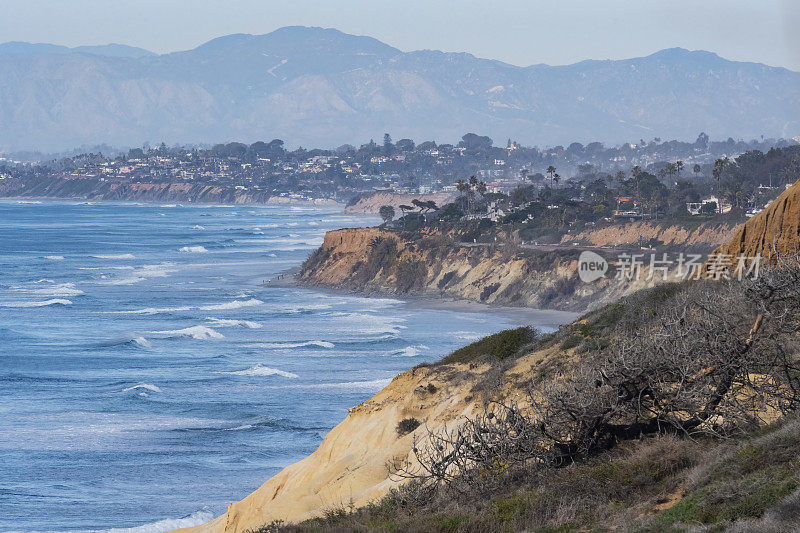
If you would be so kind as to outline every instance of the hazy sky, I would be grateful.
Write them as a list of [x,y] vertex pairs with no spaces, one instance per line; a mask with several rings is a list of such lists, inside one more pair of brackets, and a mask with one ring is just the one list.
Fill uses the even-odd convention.
[[287,25],[334,27],[346,32],[372,36],[405,51],[423,48],[469,52],[523,66],[538,63],[563,64],[585,59],[625,58],[645,55],[666,47],[712,50],[729,59],[756,61],[800,71],[800,0],[465,0],[459,1],[417,0],[282,0],[0,0],[0,42],[16,40],[62,44],[71,46],[115,42],[143,47],[161,53],[192,48],[215,37],[232,33],[262,34]]

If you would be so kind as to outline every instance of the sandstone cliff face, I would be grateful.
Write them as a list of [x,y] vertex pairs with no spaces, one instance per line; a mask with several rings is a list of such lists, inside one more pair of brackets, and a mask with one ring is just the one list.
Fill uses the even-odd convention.
[[[555,251],[550,252],[479,245],[461,245],[437,241],[441,237],[433,237],[429,240],[406,241],[394,233],[375,228],[335,230],[327,233],[322,246],[305,264],[299,275],[300,283],[347,289],[355,292],[440,297],[469,300],[497,305],[568,310],[583,310],[597,307],[636,290],[656,284],[658,278],[647,282],[645,273],[637,280],[614,280],[611,275],[591,283],[583,283],[577,276],[579,251],[575,250]],[[395,243],[388,254],[376,253],[375,243],[382,241]]]
[[731,239],[736,233],[738,226],[733,224],[702,224],[695,228],[689,228],[678,225],[665,225],[650,221],[629,222],[623,226],[617,225],[602,228],[590,229],[577,233],[563,235],[561,243],[580,242],[598,246],[637,245],[641,240],[646,242],[653,238],[669,246],[710,250],[722,243]]
[[[271,196],[264,191],[237,189],[231,186],[222,186],[190,183],[186,182],[137,183],[104,182],[96,178],[64,179],[52,178],[33,182],[23,182],[19,180],[10,180],[6,183],[0,183],[0,197],[33,197],[90,200],[156,202],[247,204],[280,204],[303,203],[292,198]],[[335,201],[324,199],[313,200],[314,205],[337,205]]]
[[743,255],[749,257],[759,255],[767,259],[774,258],[776,252],[780,254],[793,254],[799,250],[798,243],[800,239],[800,179],[777,197],[766,209],[759,213],[737,230],[730,241],[714,250],[718,254],[729,254],[733,256]]
[[[370,399],[349,410],[347,418],[331,431],[316,451],[306,458],[286,468],[240,502],[232,503],[225,514],[203,525],[178,531],[197,533],[238,533],[279,520],[294,522],[322,514],[326,511],[351,506],[360,506],[383,496],[402,481],[390,476],[386,465],[393,460],[404,460],[411,451],[415,438],[424,439],[428,429],[435,431],[445,426],[452,427],[465,417],[475,414],[484,401],[481,390],[487,390],[485,382],[497,379],[489,364],[454,364],[431,367],[420,367],[399,375],[385,388]],[[533,364],[551,355],[549,350],[530,354],[517,360],[503,375],[501,397],[522,401],[526,399],[526,387],[517,381],[519,375],[530,374]],[[410,434],[399,436],[396,429],[399,422],[408,417],[414,417],[422,424]]]

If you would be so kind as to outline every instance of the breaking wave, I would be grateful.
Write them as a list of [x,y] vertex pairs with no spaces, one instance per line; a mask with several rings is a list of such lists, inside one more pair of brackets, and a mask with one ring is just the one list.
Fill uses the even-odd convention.
[[424,351],[429,349],[429,347],[425,345],[416,345],[414,346],[408,346],[402,349],[396,351],[391,354],[393,355],[403,357],[415,357],[420,355]]
[[140,389],[158,393],[162,392],[160,388],[154,385],[145,383],[139,383],[137,384],[126,388],[121,391],[123,392],[127,392]]
[[287,349],[314,346],[327,349],[334,348],[335,344],[331,342],[320,340],[310,340],[312,341],[292,342],[260,343],[249,344],[248,346],[256,348],[281,349]]
[[179,249],[180,252],[195,253],[206,253],[209,251],[203,246],[198,245],[194,246],[184,246]]
[[135,255],[128,253],[121,254],[104,254],[92,255],[91,257],[99,259],[135,259]]
[[244,327],[252,329],[258,329],[264,327],[260,323],[252,321],[243,320],[227,319],[223,319],[208,317],[207,319],[210,323],[211,326],[218,327]]
[[162,336],[166,338],[176,338],[187,337],[199,340],[216,339],[224,338],[224,336],[218,332],[208,327],[200,325],[194,326],[176,330],[154,331],[150,332],[152,334]]
[[60,299],[56,298],[38,302],[12,302],[4,303],[0,304],[0,306],[10,308],[29,308],[42,307],[54,305],[64,305],[62,306],[72,305],[72,301],[65,299]]
[[57,284],[50,280],[43,280],[42,279],[34,283],[38,285],[43,284],[47,285],[34,288],[19,286],[13,287],[13,291],[37,295],[39,296],[62,297],[76,296],[84,294],[84,291],[76,288],[75,283],[61,283]]
[[150,343],[147,339],[142,336],[136,335],[127,335],[129,336],[124,336],[117,339],[111,340],[100,344],[101,347],[109,347],[125,345],[134,345],[146,348],[152,347]]
[[265,366],[258,362],[257,364],[246,369],[237,371],[218,372],[222,374],[258,377],[276,375],[294,379],[300,377],[296,374]]

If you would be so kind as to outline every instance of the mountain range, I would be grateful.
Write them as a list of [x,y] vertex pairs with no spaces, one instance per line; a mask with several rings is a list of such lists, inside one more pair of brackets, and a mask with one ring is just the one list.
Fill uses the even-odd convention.
[[381,138],[386,131],[394,137],[454,142],[469,130],[504,142],[507,137],[531,145],[550,145],[575,141],[633,142],[654,137],[692,139],[703,130],[713,138],[790,137],[800,135],[800,73],[781,68],[726,60],[711,52],[670,48],[645,57],[622,60],[589,60],[565,66],[536,65],[520,67],[467,54],[425,50],[404,52],[369,37],[349,35],[331,28],[286,27],[265,35],[236,34],[217,38],[191,50],[160,55],[125,45],[70,47],[16,42],[0,44],[0,150],[63,150],[85,145],[139,146],[143,143],[205,143],[283,139],[288,146],[329,147]]

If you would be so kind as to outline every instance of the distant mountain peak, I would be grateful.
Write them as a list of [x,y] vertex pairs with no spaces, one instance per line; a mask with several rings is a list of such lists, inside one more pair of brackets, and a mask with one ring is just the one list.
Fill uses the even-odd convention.
[[290,26],[262,35],[238,34],[219,37],[191,50],[152,57],[147,51],[121,45],[69,48],[55,45],[12,43],[0,44],[0,95],[0,150],[23,150],[35,147],[51,151],[102,143],[133,147],[144,142],[199,143],[280,138],[294,146],[332,147],[390,134],[396,138],[458,140],[466,131],[538,145],[598,141],[610,143],[635,142],[643,135],[693,140],[701,130],[716,138],[792,137],[800,134],[800,73],[753,63],[728,61],[711,52],[669,48],[645,57],[621,60],[587,61],[564,66],[537,65],[521,67],[464,53],[429,50],[403,52],[372,37],[352,35],[330,28]]

